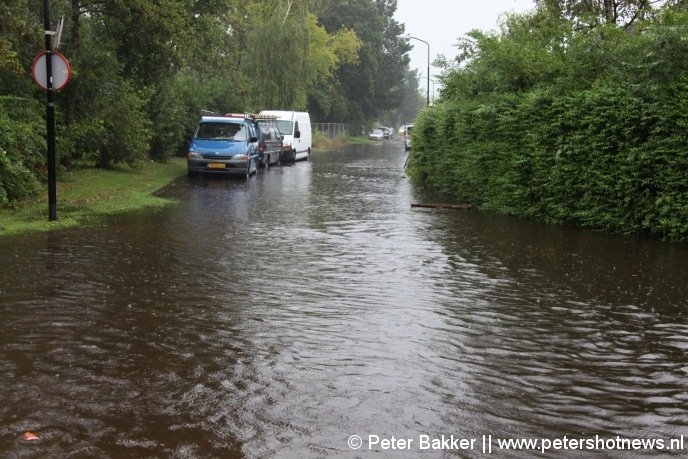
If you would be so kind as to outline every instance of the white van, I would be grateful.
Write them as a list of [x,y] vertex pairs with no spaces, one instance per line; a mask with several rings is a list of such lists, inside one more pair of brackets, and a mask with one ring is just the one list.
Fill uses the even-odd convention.
[[259,117],[275,117],[277,125],[281,133],[284,137],[283,142],[284,149],[282,159],[288,161],[295,161],[301,159],[309,160],[312,146],[312,136],[310,118],[309,113],[305,112],[274,110],[264,110],[260,112]]

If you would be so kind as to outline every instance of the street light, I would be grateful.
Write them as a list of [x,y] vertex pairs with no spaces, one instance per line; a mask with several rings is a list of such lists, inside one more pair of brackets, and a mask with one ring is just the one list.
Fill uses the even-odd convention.
[[416,37],[411,36],[407,36],[407,38],[417,40],[426,44],[427,46],[427,101],[426,103],[428,107],[430,104],[430,44],[426,41]]

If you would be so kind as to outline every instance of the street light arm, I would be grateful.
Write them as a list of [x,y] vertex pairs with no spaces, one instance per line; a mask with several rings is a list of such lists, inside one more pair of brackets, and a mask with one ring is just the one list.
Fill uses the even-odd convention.
[[427,41],[426,41],[417,37],[411,36],[407,36],[407,38],[412,39],[414,39],[420,41],[424,43],[428,46],[428,50],[430,45]]

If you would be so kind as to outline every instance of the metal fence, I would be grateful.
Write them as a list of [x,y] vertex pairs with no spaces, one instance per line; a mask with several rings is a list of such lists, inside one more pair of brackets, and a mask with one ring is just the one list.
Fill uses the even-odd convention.
[[328,138],[336,138],[342,136],[351,136],[364,135],[367,133],[367,129],[365,125],[360,125],[344,123],[313,123],[313,129],[323,134]]
[[349,135],[349,125],[345,123],[313,123],[314,129],[323,134],[328,138],[335,138]]

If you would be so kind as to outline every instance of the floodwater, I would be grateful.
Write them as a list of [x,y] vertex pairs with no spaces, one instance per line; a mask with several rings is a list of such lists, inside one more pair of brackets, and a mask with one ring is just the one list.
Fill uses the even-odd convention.
[[[250,180],[182,179],[167,191],[181,202],[164,210],[120,216],[99,228],[0,239],[0,458],[85,457],[261,458],[374,457],[681,457],[688,451],[688,247],[547,225],[470,210],[416,209],[410,204],[430,200],[404,176],[404,149],[398,141],[313,154],[311,161],[263,170]],[[518,450],[500,440],[536,440]],[[25,440],[24,433],[33,431],[39,439]]]

